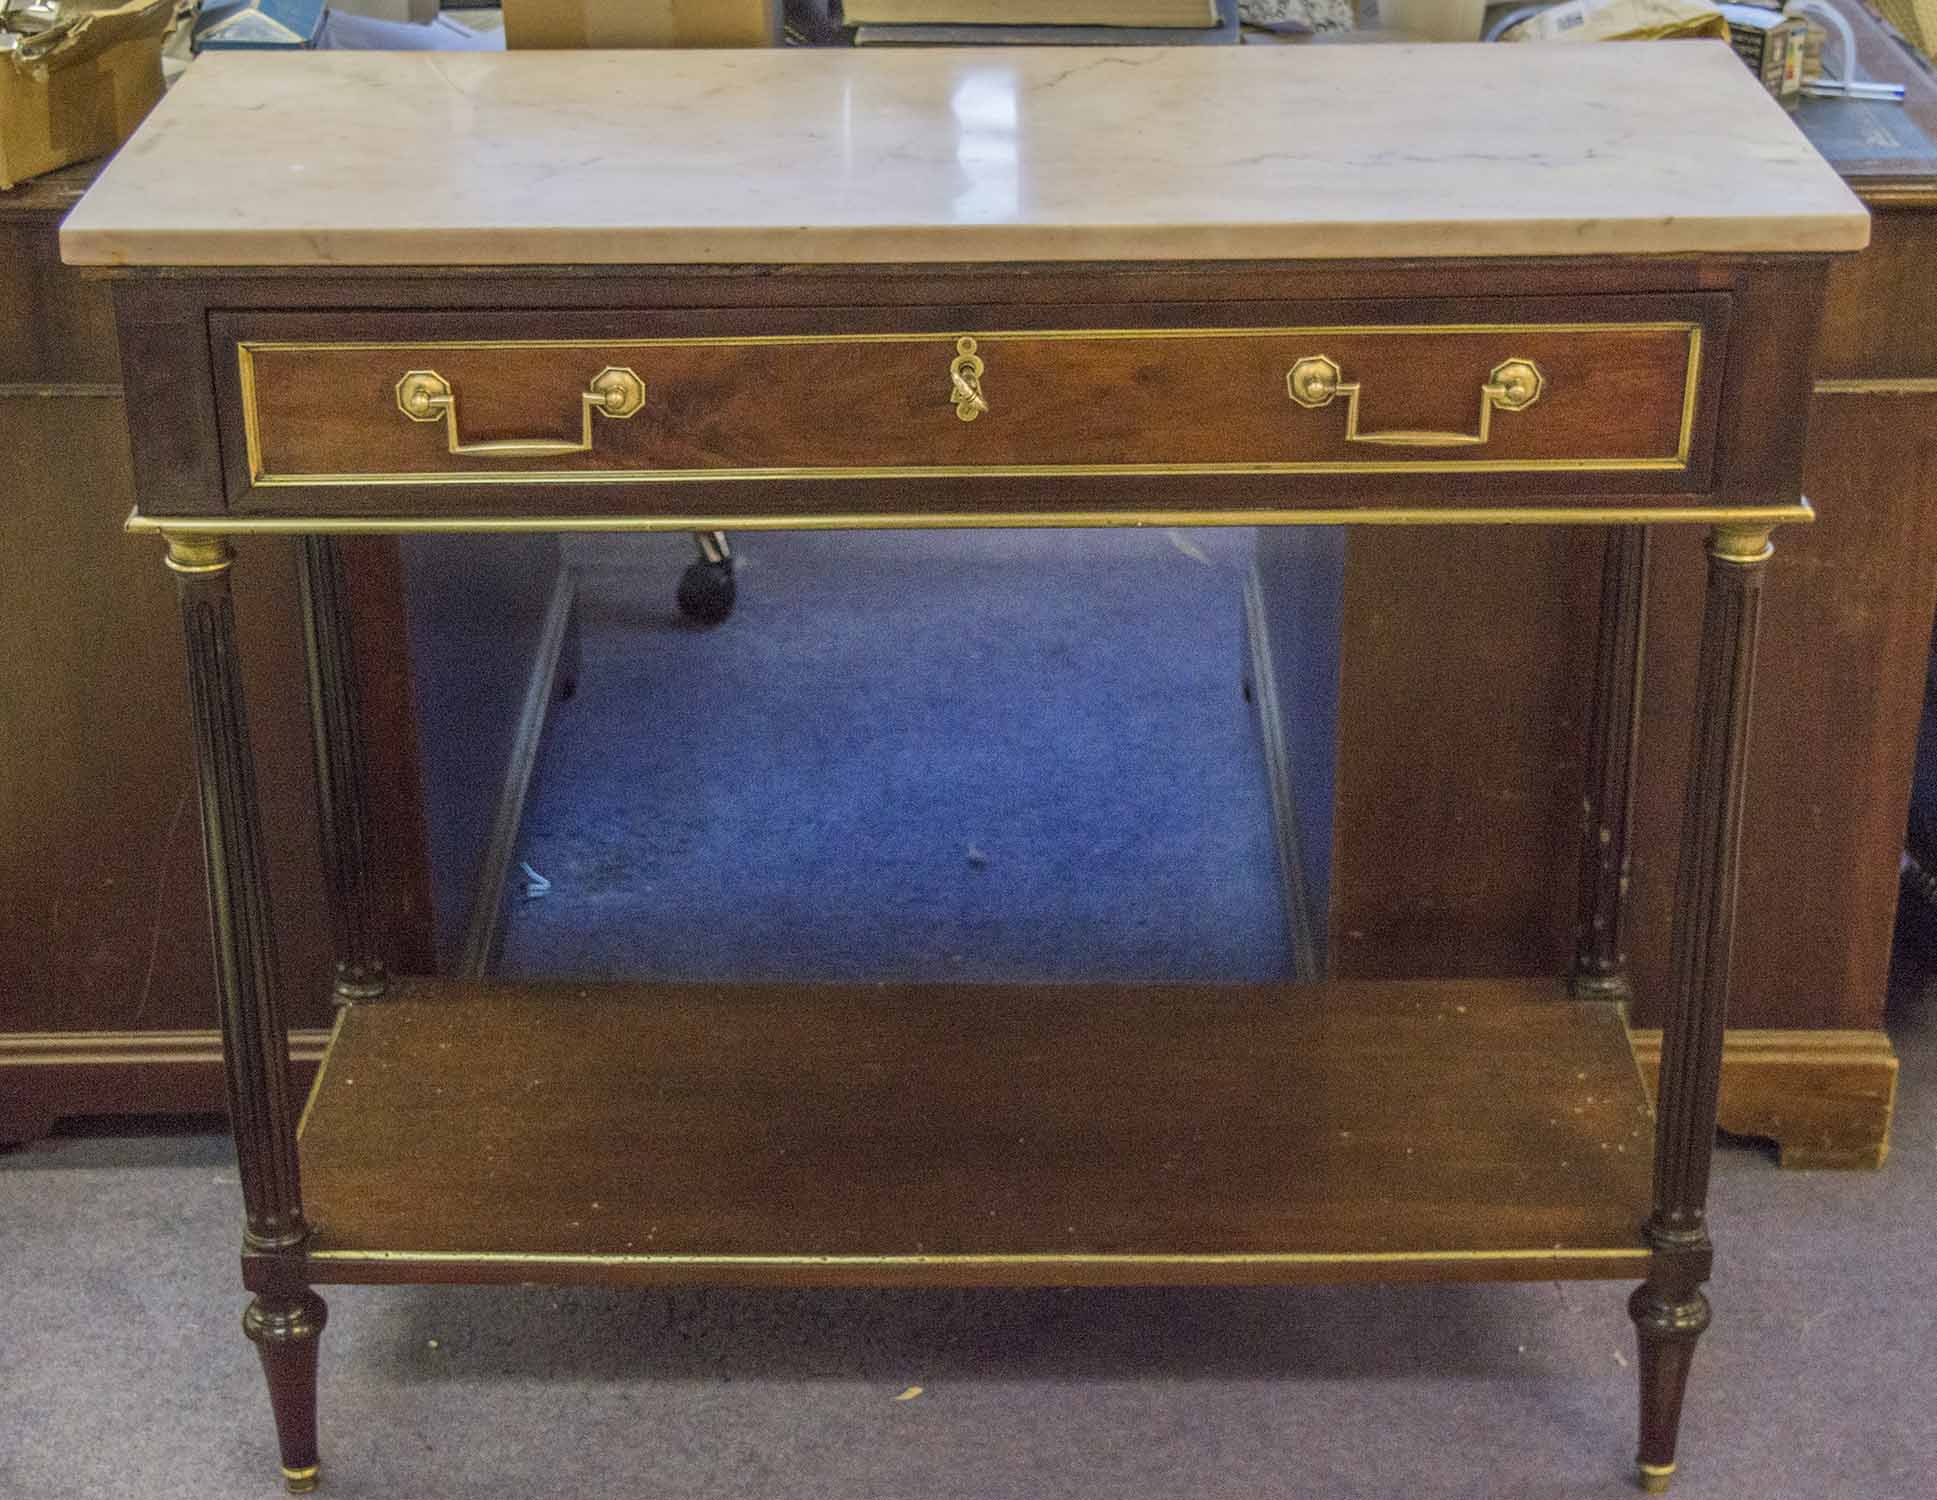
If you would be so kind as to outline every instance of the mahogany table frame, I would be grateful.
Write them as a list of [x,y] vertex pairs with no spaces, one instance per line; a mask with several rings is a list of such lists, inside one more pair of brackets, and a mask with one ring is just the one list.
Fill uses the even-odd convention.
[[[317,1483],[316,1356],[326,1308],[312,1286],[333,1281],[596,1280],[638,1285],[700,1280],[768,1284],[1244,1284],[1414,1277],[1600,1276],[1646,1270],[1629,1306],[1641,1340],[1639,1480],[1652,1491],[1667,1487],[1690,1359],[1710,1316],[1702,1290],[1713,1260],[1705,1218],[1732,930],[1760,588],[1775,526],[1811,518],[1798,484],[1812,359],[1828,259],[1820,255],[1028,266],[593,268],[563,270],[155,271],[113,273],[139,480],[133,530],[162,535],[181,596],[229,1098],[245,1205],[243,1282],[255,1294],[243,1321],[266,1370],[289,1488]],[[416,984],[388,979],[371,949],[370,820],[334,537],[344,533],[637,530],[836,526],[1245,524],[1558,524],[1609,526],[1613,578],[1646,524],[1707,526],[1708,580],[1676,914],[1674,971],[1656,1099],[1651,1210],[1624,1247],[1510,1263],[1494,1252],[1447,1251],[1445,1214],[1415,1216],[1427,1253],[1193,1255],[1177,1245],[1153,1255],[595,1256],[458,1254],[326,1255],[305,1205],[298,1123],[263,872],[262,830],[230,601],[231,537],[267,531],[305,536],[311,681],[344,1015],[387,1004]],[[1554,465],[1537,472],[1390,468],[1320,474],[955,474],[913,479],[585,486],[565,479],[483,488],[466,484],[257,488],[237,467],[228,322],[267,311],[314,310],[422,338],[418,309],[520,310],[535,338],[560,311],[723,310],[740,320],[776,309],[856,309],[861,326],[889,326],[902,309],[945,310],[947,328],[1053,327],[1091,305],[1127,309],[1151,327],[1184,325],[1229,303],[1280,305],[1284,324],[1325,324],[1341,306],[1426,323],[1471,299],[1489,299],[1506,325],[1523,299],[1667,298],[1700,294],[1727,299],[1726,334],[1708,350],[1716,377],[1704,400],[1713,441],[1706,472],[1661,476]],[[1620,801],[1617,763],[1633,738],[1632,652],[1617,638],[1603,649],[1588,797]],[[1588,862],[1582,901],[1604,907],[1615,872]]]

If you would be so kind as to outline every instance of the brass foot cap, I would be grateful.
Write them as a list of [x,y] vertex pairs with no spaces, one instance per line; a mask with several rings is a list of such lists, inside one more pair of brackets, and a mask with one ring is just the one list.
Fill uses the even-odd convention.
[[1637,1463],[1637,1475],[1640,1488],[1645,1492],[1651,1494],[1662,1494],[1668,1492],[1675,1469],[1675,1464],[1657,1465]]
[[305,1468],[295,1469],[284,1467],[282,1471],[287,1491],[292,1494],[302,1494],[311,1492],[317,1489],[320,1481],[320,1465],[312,1465]]

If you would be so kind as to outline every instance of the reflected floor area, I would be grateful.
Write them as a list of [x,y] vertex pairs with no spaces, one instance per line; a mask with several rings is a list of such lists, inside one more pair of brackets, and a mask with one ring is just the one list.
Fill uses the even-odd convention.
[[673,587],[692,550],[685,537],[574,538],[584,656],[576,697],[554,711],[528,802],[518,857],[551,884],[542,898],[513,900],[499,972],[650,979],[961,980],[988,981],[1269,979],[1292,972],[1265,771],[1244,684],[1243,589],[1253,550],[1250,530],[762,533],[734,537],[739,603],[725,625],[699,629],[679,617]]

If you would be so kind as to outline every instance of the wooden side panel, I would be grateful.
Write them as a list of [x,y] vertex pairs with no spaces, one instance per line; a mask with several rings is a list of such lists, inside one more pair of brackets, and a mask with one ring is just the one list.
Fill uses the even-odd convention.
[[520,537],[407,538],[402,542],[403,587],[412,657],[417,661],[415,728],[424,763],[422,818],[430,843],[437,972],[454,972],[463,949],[481,878],[486,879],[492,832],[533,672],[547,665],[538,661],[547,610],[563,564],[561,543],[554,535]]
[[1328,950],[1334,978],[1421,976],[1437,973],[1556,975],[1566,973],[1574,914],[1588,686],[1594,667],[1602,534],[1599,530],[1410,529],[1347,533],[1338,781]]
[[[1815,526],[1779,531],[1766,583],[1765,637],[1748,768],[1749,799],[1733,992],[1736,1021],[1759,1028],[1881,1027],[1900,852],[1937,590],[1937,395],[1822,395],[1813,403],[1806,486],[1820,513]],[[1659,1024],[1681,787],[1689,749],[1690,675],[1702,567],[1699,547],[1666,533],[1657,538],[1634,863],[1633,961],[1639,1025]]]
[[[214,1024],[210,961],[179,636],[171,584],[155,542],[129,539],[116,524],[130,502],[131,478],[118,398],[0,401],[0,596],[6,597],[6,649],[0,652],[0,742],[8,746],[6,774],[0,778],[0,888],[0,1031],[191,1029]],[[293,1011],[303,1025],[325,1025],[328,964],[319,913],[309,898],[318,880],[303,698],[283,690],[302,681],[291,545],[266,539],[240,548],[239,607],[262,759],[279,771],[268,780],[265,824],[272,870],[290,895],[278,906],[277,939],[289,968]]]
[[[222,1101],[215,1005],[177,609],[158,543],[126,537],[119,525],[134,503],[128,408],[121,395],[110,290],[58,265],[54,225],[93,173],[82,167],[37,181],[0,200],[0,494],[0,596],[7,604],[0,654],[0,736],[7,758],[0,791],[0,1142],[28,1138],[65,1113],[220,1110]],[[326,1026],[329,957],[322,919],[293,547],[265,538],[239,547],[237,610],[257,751],[264,769],[265,829],[291,1016],[298,1028]],[[393,724],[410,713],[409,660],[373,609],[359,620],[361,660],[391,718],[371,740],[381,780],[418,806],[414,753]],[[410,894],[423,877],[423,838],[400,816],[382,851],[381,887],[395,953],[429,964],[428,901]],[[348,542],[361,588],[395,563],[395,542]]]
[[[1552,892],[1573,889],[1573,872],[1558,862],[1530,866],[1545,877],[1516,880],[1521,852],[1575,822],[1581,702],[1563,668],[1593,649],[1592,560],[1579,546],[1532,534],[1494,537],[1484,556],[1460,553],[1482,534],[1430,535],[1388,553],[1379,537],[1352,537],[1342,646],[1348,679],[1341,725],[1340,815],[1333,890],[1333,971],[1340,976],[1434,973],[1452,953],[1499,973],[1551,973],[1565,962],[1570,919]],[[1748,777],[1750,799],[1732,1004],[1741,1026],[1880,1028],[1900,845],[1937,588],[1937,396],[1832,395],[1815,400],[1805,486],[1820,510],[1815,526],[1781,530],[1771,570]],[[1700,617],[1702,553],[1696,537],[1665,528],[1656,537],[1633,862],[1632,960],[1638,1024],[1659,1024],[1692,707],[1689,671]],[[1483,597],[1436,585],[1432,572],[1460,568],[1489,580]],[[1464,911],[1482,919],[1462,947],[1454,919]],[[1458,809],[1487,806],[1482,823]]]
[[113,333],[111,304],[97,285],[86,283],[59,265],[54,221],[46,218],[0,217],[0,294],[0,371],[0,382],[118,383],[119,363]]

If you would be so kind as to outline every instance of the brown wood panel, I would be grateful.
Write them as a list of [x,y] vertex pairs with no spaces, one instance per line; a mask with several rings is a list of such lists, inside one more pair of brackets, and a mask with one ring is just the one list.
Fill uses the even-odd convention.
[[102,287],[61,266],[56,239],[58,222],[94,179],[97,163],[59,170],[0,194],[0,330],[0,383],[110,383],[119,381],[119,363],[113,335],[111,303]]
[[[1645,1264],[1638,1230],[1648,1202],[1649,1112],[1616,1007],[1565,1001],[1553,982],[1213,988],[548,986],[431,981],[349,1010],[311,1103],[301,1143],[314,1279],[528,1279],[538,1268],[507,1256],[635,1257],[631,1265],[546,1264],[545,1278],[894,1282],[1263,1281],[1479,1275],[1626,1275]],[[397,1262],[354,1265],[329,1257],[359,1251],[402,1252]],[[962,1257],[1046,1257],[1048,1264],[947,1263]],[[764,1267],[690,1261],[712,1256],[783,1258]],[[411,1252],[481,1257],[438,1266]]]
[[1937,208],[1893,209],[1872,214],[1872,244],[1865,253],[1838,261],[1831,274],[1818,374],[1833,379],[1937,378],[1937,221]]
[[[0,198],[0,436],[0,595],[8,604],[0,671],[0,738],[9,756],[0,787],[0,972],[0,1142],[29,1137],[63,1114],[220,1109],[220,1069],[210,1050],[216,1016],[174,590],[154,541],[129,539],[119,525],[134,502],[126,408],[120,392],[109,288],[58,265],[54,227],[94,174],[90,167],[62,170]],[[265,540],[241,548],[239,618],[265,781],[278,940],[290,972],[292,1013],[300,1026],[327,1025],[327,959],[320,912],[293,558],[289,545]],[[394,953],[407,964],[429,965],[428,900],[413,889],[425,879],[415,756],[408,739],[411,665],[378,603],[398,609],[387,587],[370,600],[357,628],[374,711],[372,757],[392,798],[379,874]],[[356,542],[355,584],[395,571],[396,542]]]
[[1341,631],[1338,750],[1328,936],[1329,973],[1340,978],[1500,973],[1557,974],[1566,972],[1575,907],[1588,686],[1592,681],[1603,534],[1599,530],[1409,529],[1347,532]]
[[[1820,395],[1813,404],[1806,485],[1819,507],[1817,524],[1780,533],[1768,578],[1757,717],[1751,735],[1742,893],[1734,973],[1734,1012],[1742,1024],[1766,1028],[1880,1028],[1897,887],[1897,873],[1937,589],[1937,395]],[[1692,539],[1657,537],[1633,876],[1633,956],[1638,1024],[1657,1025],[1666,974],[1681,782],[1689,751],[1689,680],[1703,563]]]
[[[1332,972],[1342,977],[1442,973],[1449,962],[1531,975],[1556,971],[1567,960],[1573,879],[1566,862],[1578,810],[1582,699],[1573,677],[1594,647],[1590,543],[1528,534],[1503,535],[1476,555],[1477,534],[1419,536],[1416,546],[1385,552],[1380,536],[1350,538],[1341,654],[1346,665],[1332,899]],[[1806,485],[1820,512],[1814,527],[1784,529],[1768,578],[1758,715],[1750,736],[1749,798],[1731,1014],[1740,1025],[1770,1029],[1881,1026],[1897,868],[1937,585],[1937,396],[1832,395],[1814,401]],[[1694,535],[1664,528],[1656,538],[1633,857],[1631,949],[1638,1024],[1657,1025],[1667,978],[1669,929],[1692,708],[1689,674],[1700,618],[1702,551]],[[1486,570],[1484,602],[1463,612],[1457,589],[1436,579]]]
[[99,286],[89,284],[59,265],[54,223],[27,218],[0,218],[0,283],[0,383],[119,383],[119,363],[113,332],[111,305]]
[[[9,746],[7,773],[0,784],[0,943],[9,979],[0,989],[0,1031],[187,1029],[213,1024],[207,933],[179,641],[170,581],[154,544],[129,539],[115,525],[133,489],[117,399],[63,402],[56,423],[45,401],[0,399],[0,580],[8,605],[8,649],[0,654],[0,741]],[[293,611],[293,553],[286,542],[248,544],[241,569],[258,744],[281,773],[265,784],[272,861],[290,892],[277,908],[277,936],[304,1001],[296,1010],[305,1025],[327,1024],[322,988],[306,982],[327,975],[319,921],[309,897],[316,879],[303,703],[282,688],[303,678]]]
[[[921,336],[801,335],[807,342],[650,342],[657,319],[604,317],[600,333],[562,346],[525,339],[493,344],[488,325],[448,343],[416,343],[389,318],[391,346],[279,347],[271,329],[244,343],[261,474],[284,480],[308,476],[1154,464],[1349,464],[1678,461],[1686,391],[1697,358],[1686,329],[1540,328],[1536,311],[1516,306],[1500,331],[1371,332],[1333,327],[1306,332],[1058,337],[951,323],[913,309],[895,322]],[[633,417],[593,419],[590,451],[561,456],[452,455],[446,422],[413,420],[398,408],[397,382],[409,370],[435,370],[453,389],[460,440],[579,439],[582,394],[604,368],[631,368],[644,382],[644,405]],[[1359,383],[1358,420],[1363,434],[1398,429],[1477,435],[1490,372],[1508,360],[1530,360],[1546,379],[1537,400],[1522,412],[1494,411],[1487,443],[1402,446],[1347,441],[1347,396],[1310,410],[1289,399],[1286,375],[1301,358],[1331,358],[1344,381]],[[958,419],[949,371],[968,334],[990,410],[971,422]],[[1266,327],[1300,326],[1325,308],[1247,308]],[[1070,308],[1065,332],[1100,326],[1090,309]],[[815,320],[826,330],[853,323],[853,311],[831,310]],[[770,337],[801,320],[762,319]],[[1476,317],[1507,318],[1498,308],[1474,310]]]

